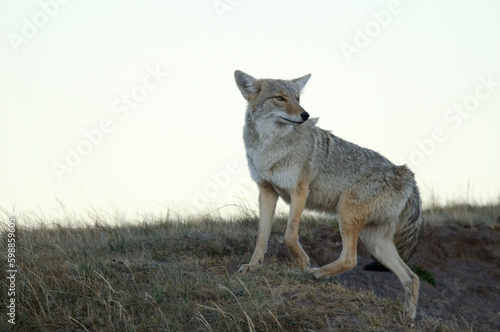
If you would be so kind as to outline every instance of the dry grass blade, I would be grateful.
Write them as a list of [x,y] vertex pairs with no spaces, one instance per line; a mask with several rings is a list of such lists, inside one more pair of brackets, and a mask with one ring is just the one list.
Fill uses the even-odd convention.
[[87,332],[89,332],[89,330],[80,322],[76,319],[70,316],[68,316],[69,319],[77,324]]

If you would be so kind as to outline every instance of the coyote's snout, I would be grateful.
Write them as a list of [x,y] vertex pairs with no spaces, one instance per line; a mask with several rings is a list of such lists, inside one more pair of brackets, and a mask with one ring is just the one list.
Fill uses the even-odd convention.
[[[292,80],[257,79],[240,71],[235,71],[236,84],[248,104],[245,117],[244,140],[250,174],[259,187],[259,225],[256,247],[250,262],[241,266],[239,272],[244,273],[258,269],[263,263],[278,196],[291,205],[285,237],[285,242],[300,268],[308,271],[318,278],[327,277],[350,270],[357,264],[357,242],[359,237],[373,256],[398,276],[405,290],[406,297],[405,308],[411,318],[415,318],[418,297],[419,279],[405,263],[414,250],[422,229],[421,201],[418,188],[412,172],[405,166],[396,166],[378,153],[346,141],[316,126],[317,119],[309,119],[309,115],[300,104],[300,93],[311,74]],[[319,268],[309,268],[309,258],[299,243],[298,230],[301,214],[305,208],[313,210],[337,214],[343,243],[340,257],[334,262]]]

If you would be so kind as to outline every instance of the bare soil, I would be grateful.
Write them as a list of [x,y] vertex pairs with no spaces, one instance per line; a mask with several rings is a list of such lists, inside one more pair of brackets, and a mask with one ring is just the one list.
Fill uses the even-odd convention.
[[[423,232],[416,250],[408,263],[409,266],[418,266],[430,272],[434,278],[436,285],[434,286],[424,280],[421,282],[417,321],[425,317],[445,322],[452,322],[466,330],[483,331],[500,331],[500,227],[479,226],[472,228],[465,228],[453,222],[449,222],[439,227],[427,227]],[[374,290],[376,295],[402,300],[403,290],[396,275],[391,272],[382,272],[364,271],[363,266],[373,261],[365,246],[358,244],[358,266],[351,271],[320,282],[329,282],[335,280],[349,288]],[[320,266],[332,262],[339,256],[341,249],[341,238],[338,231],[319,225],[314,231],[310,238],[301,238],[301,243],[311,259],[311,266]],[[291,260],[286,248],[271,240],[268,254]]]

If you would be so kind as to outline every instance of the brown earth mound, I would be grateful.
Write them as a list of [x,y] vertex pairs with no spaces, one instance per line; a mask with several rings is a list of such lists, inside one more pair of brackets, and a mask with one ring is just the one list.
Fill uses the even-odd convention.
[[[481,226],[473,228],[465,228],[452,223],[448,223],[440,227],[428,227],[423,232],[416,250],[407,265],[419,266],[431,273],[434,278],[436,286],[421,279],[419,304],[417,318],[424,317],[456,323],[466,329],[472,328],[479,331],[500,331],[500,228]],[[375,272],[363,270],[363,266],[373,261],[370,255],[363,245],[358,244],[358,266],[353,270],[333,278],[348,287],[362,289],[373,289],[377,295],[392,298],[402,298],[403,290],[395,274],[388,272]],[[311,266],[321,266],[335,260],[341,252],[341,238],[338,232],[326,227],[318,227],[310,239],[301,240],[304,248],[311,258]],[[269,254],[290,258],[283,245],[274,246],[270,242]]]

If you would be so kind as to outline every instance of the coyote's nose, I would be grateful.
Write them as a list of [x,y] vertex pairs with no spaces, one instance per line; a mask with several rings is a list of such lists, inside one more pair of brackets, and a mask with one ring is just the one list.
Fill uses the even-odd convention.
[[305,121],[309,118],[310,115],[306,112],[304,112],[300,114],[301,118]]

